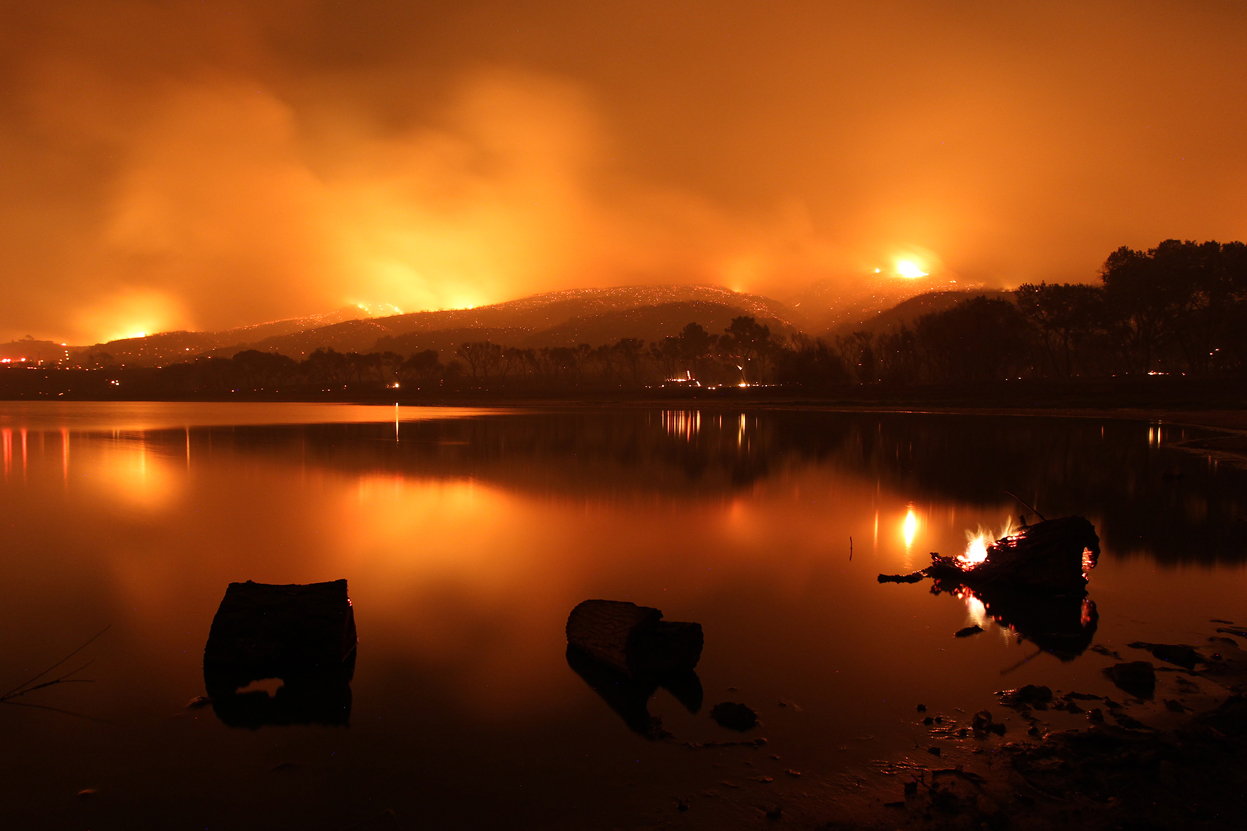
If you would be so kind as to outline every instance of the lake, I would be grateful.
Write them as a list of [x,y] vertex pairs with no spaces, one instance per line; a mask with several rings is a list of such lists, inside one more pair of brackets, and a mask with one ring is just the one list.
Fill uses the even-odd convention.
[[[70,680],[0,705],[0,827],[56,829],[622,828],[726,823],[765,827],[764,806],[783,803],[790,817],[810,814],[931,740],[915,707],[956,715],[995,705],[994,691],[1030,683],[1103,694],[1115,691],[1100,670],[1130,641],[1203,643],[1210,617],[1243,622],[1247,578],[1245,472],[1178,447],[1199,429],[1118,420],[751,409],[491,410],[298,404],[31,404],[1,403],[0,694],[99,635],[46,679],[90,663]],[[212,709],[186,706],[204,693],[203,652],[214,615],[230,582],[305,583],[347,579],[360,641],[343,724],[230,727]],[[1026,510],[1021,499],[1049,517],[1080,513],[1094,522],[1103,548],[1083,602],[1057,620],[930,591],[930,584],[879,584],[877,575],[922,569],[933,552],[960,553],[970,531],[999,529]],[[564,627],[571,608],[592,597],[658,607],[669,620],[699,622],[706,636],[695,689],[617,695],[569,663]],[[762,725],[744,735],[719,727],[707,714],[718,701],[743,701],[758,712]],[[654,741],[637,730],[636,713],[660,717],[671,737]],[[765,746],[703,746],[761,737]],[[953,633],[973,623],[987,631],[964,639]]]

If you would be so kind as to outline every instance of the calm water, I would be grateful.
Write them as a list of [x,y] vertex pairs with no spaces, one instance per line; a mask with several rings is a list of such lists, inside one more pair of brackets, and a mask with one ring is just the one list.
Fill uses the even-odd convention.
[[[145,404],[29,406],[0,403],[3,473],[0,482],[0,694],[43,669],[108,625],[108,631],[80,654],[92,683],[48,687],[21,700],[69,712],[0,705],[0,828],[94,829],[589,828],[694,823],[700,807],[678,814],[675,799],[714,790],[734,805],[764,805],[788,769],[801,770],[803,791],[833,796],[873,760],[898,758],[924,739],[913,706],[948,712],[991,705],[993,691],[1030,682],[1103,694],[1111,689],[1098,671],[1111,660],[1081,647],[1092,641],[1120,649],[1131,640],[1199,642],[1210,618],[1247,619],[1244,474],[1173,447],[1181,428],[1115,421],[766,411],[487,412],[386,407]],[[208,710],[184,707],[203,690],[201,659],[213,615],[229,581],[302,583],[347,578],[360,637],[349,726],[227,728]],[[1008,489],[1052,515],[1083,513],[1097,525],[1105,549],[1089,587],[1099,620],[1079,646],[1051,655],[1043,631],[1015,631],[988,620],[975,600],[930,594],[928,585],[879,585],[875,575],[920,569],[931,551],[960,552],[968,529],[998,528],[1019,510]],[[652,742],[635,733],[567,663],[563,625],[576,602],[595,597],[631,600],[704,625],[706,645],[698,671],[705,702],[696,714],[661,690],[648,703],[677,741]],[[711,704],[742,700],[760,712],[766,749],[689,749],[685,743],[737,738],[708,719]],[[956,640],[953,632],[976,621],[988,631]]]

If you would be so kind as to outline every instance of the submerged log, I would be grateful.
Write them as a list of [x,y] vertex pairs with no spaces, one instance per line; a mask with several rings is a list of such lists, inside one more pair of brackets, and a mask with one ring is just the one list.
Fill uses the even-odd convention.
[[658,676],[696,668],[704,642],[701,626],[696,623],[663,621],[660,610],[627,602],[603,600],[586,600],[573,609],[566,624],[567,643],[589,656],[631,676]]

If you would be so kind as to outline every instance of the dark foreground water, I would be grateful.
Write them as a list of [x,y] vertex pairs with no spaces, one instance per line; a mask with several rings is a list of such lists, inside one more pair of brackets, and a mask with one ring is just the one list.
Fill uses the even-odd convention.
[[[991,705],[993,690],[1033,683],[1107,694],[1095,643],[1123,651],[1126,641],[1200,642],[1211,618],[1247,619],[1247,492],[1243,474],[1172,446],[1193,430],[1119,421],[766,411],[484,412],[384,408],[301,405],[132,404],[40,406],[0,403],[0,694],[111,626],[64,668],[93,683],[55,685],[0,706],[0,829],[593,828],[696,824],[702,795],[763,807],[793,769],[811,797],[832,798],[883,759],[895,759],[927,742],[914,705],[951,713]],[[213,616],[229,581],[301,583],[347,578],[360,637],[347,726],[228,727],[209,709],[185,708],[204,688],[201,659]],[[1013,628],[993,622],[976,599],[930,594],[928,585],[879,585],[875,575],[920,569],[931,551],[960,552],[969,529],[996,528],[1021,510],[1009,490],[1050,516],[1080,512],[1095,522],[1104,546],[1085,604],[1051,614],[1004,608]],[[567,662],[563,626],[573,605],[594,597],[632,600],[704,626],[706,645],[697,671],[704,703],[660,689],[647,703],[675,739],[652,742],[631,729],[645,697],[603,698]],[[742,700],[760,712],[765,748],[690,749],[686,743],[740,739],[708,718],[711,705]],[[973,622],[988,631],[962,640],[952,634]],[[741,824],[768,822],[746,811],[735,815]]]

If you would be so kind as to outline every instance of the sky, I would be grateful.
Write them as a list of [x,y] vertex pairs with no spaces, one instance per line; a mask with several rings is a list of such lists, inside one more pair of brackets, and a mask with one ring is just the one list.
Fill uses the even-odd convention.
[[709,283],[789,300],[816,280],[851,282],[907,258],[934,274],[1006,288],[1027,281],[1089,281],[1117,246],[1150,247],[1167,238],[1232,240],[1247,237],[1247,2],[767,2],[296,0],[5,0],[0,13],[0,341],[27,335],[82,344],[172,328],[215,329],[332,310],[351,303],[390,304],[406,311],[479,305],[562,288],[657,283]]

